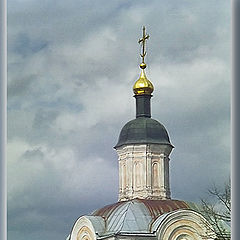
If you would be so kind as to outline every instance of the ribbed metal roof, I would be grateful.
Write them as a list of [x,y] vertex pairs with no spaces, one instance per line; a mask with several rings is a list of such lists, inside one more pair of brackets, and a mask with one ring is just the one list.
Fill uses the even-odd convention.
[[[76,222],[74,226],[76,229],[74,235],[78,231],[77,224],[81,225],[81,221],[86,220],[90,221],[98,239],[104,239],[116,235],[129,236],[129,235],[145,237],[147,239],[151,238],[156,239],[156,232],[159,227],[166,218],[174,214],[184,213],[188,212],[188,214],[192,213],[196,214],[201,213],[199,206],[193,203],[183,201],[179,200],[159,200],[137,199],[133,199],[133,200],[118,202],[104,207],[95,211],[90,215],[80,217]],[[221,227],[226,230],[226,234],[229,234],[230,230],[230,227],[223,223]],[[70,239],[71,235],[66,239],[66,240]]]
[[110,233],[114,233],[118,232],[125,233],[131,232],[132,233],[150,233],[150,224],[160,216],[166,213],[171,212],[175,210],[182,209],[192,209],[194,205],[192,205],[186,202],[178,200],[158,200],[136,199],[132,199],[134,200],[118,202],[104,207],[93,212],[91,216],[98,216],[102,217],[105,221],[106,225],[106,232]]

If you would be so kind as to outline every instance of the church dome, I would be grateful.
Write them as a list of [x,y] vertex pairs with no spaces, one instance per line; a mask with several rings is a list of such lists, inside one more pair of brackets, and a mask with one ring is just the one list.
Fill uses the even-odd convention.
[[128,122],[122,129],[119,136],[118,142],[115,148],[121,146],[125,144],[142,144],[146,143],[159,144],[164,144],[171,145],[169,137],[166,128],[160,123],[158,121],[151,118],[143,117],[139,117],[135,119]]
[[[151,229],[149,228],[150,224],[155,222],[158,218],[176,210],[183,209],[194,210],[198,208],[197,205],[183,201],[177,200],[158,200],[136,199],[132,199],[134,200],[118,202],[104,207],[95,211],[91,214],[92,216],[101,217],[107,222],[108,227],[107,232],[117,232],[146,233],[151,232]],[[154,225],[151,226],[154,227]]]
[[189,240],[200,239],[198,236],[204,236],[201,239],[215,239],[216,236],[209,226],[205,217],[200,214],[201,208],[197,205],[193,203],[179,200],[158,200],[140,199],[136,198],[128,201],[123,201],[108,205],[95,211],[90,215],[81,216],[75,223],[67,240],[82,240],[87,239],[91,240],[102,239],[167,239],[191,239]]

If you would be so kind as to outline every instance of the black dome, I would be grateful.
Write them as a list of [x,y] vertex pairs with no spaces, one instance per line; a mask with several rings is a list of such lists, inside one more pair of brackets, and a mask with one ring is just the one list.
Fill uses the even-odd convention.
[[158,122],[158,121],[151,118],[145,117],[139,117],[135,119],[128,122],[121,130],[117,145],[114,148],[118,147],[125,144],[147,143],[151,143],[164,144],[171,145],[169,137],[167,131],[163,125]]

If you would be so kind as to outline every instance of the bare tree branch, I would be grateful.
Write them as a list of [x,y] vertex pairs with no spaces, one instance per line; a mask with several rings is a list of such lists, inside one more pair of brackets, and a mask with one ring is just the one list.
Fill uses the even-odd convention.
[[229,240],[230,238],[230,234],[224,229],[223,222],[230,222],[231,220],[231,192],[230,179],[225,185],[223,190],[221,190],[215,185],[210,189],[208,190],[209,196],[215,200],[214,204],[202,199],[201,201],[202,205],[202,211],[203,215],[207,218],[208,222],[213,226],[213,229],[217,237],[217,239],[222,240]]

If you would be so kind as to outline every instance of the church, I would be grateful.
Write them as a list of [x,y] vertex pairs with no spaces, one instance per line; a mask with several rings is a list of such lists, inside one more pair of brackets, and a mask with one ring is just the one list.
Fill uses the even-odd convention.
[[171,194],[169,180],[169,167],[170,155],[174,147],[171,143],[168,132],[164,126],[158,121],[151,117],[151,99],[154,89],[153,85],[147,77],[145,72],[146,64],[144,59],[146,54],[145,47],[146,41],[149,37],[145,31],[145,27],[143,27],[143,35],[139,42],[142,46],[142,51],[141,55],[142,61],[140,65],[141,72],[139,78],[135,83],[133,87],[134,96],[136,100],[136,118],[125,124],[120,133],[117,144],[114,147],[118,154],[119,170],[119,195],[118,202],[105,206],[101,209],[95,210],[92,214],[79,217],[74,224],[67,240],[101,240],[99,239],[112,240],[118,239],[125,240],[141,240],[145,239],[154,240],[205,240],[216,239],[215,233],[207,220],[201,213],[198,206],[195,204],[180,200],[171,199]]

